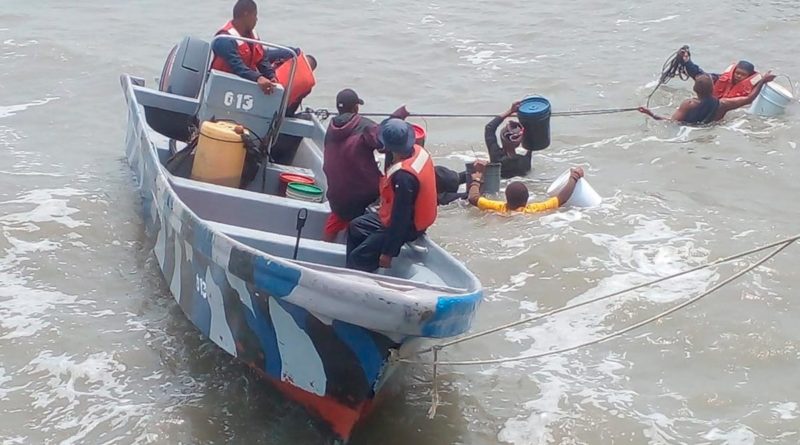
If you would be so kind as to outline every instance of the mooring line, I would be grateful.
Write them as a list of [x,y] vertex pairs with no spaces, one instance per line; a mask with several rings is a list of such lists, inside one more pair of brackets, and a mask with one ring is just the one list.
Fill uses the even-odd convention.
[[[439,403],[438,384],[439,367],[443,365],[460,366],[466,366],[496,364],[529,360],[570,352],[587,346],[599,344],[620,336],[661,319],[697,302],[724,287],[770,260],[799,239],[800,234],[789,238],[727,257],[675,274],[617,292],[543,314],[487,330],[449,342],[436,345],[419,353],[423,353],[433,351],[433,355],[430,361],[399,357],[396,351],[392,351],[391,360],[398,362],[410,364],[431,364],[433,368],[431,406],[428,412],[428,418],[434,418]],[[615,296],[706,268],[729,262],[742,257],[766,250],[771,248],[775,249],[754,263],[718,283],[708,290],[698,295],[644,320],[596,339],[563,348],[532,354],[492,359],[453,361],[439,361],[439,352],[446,347],[494,333],[521,324],[536,320],[561,312]]]

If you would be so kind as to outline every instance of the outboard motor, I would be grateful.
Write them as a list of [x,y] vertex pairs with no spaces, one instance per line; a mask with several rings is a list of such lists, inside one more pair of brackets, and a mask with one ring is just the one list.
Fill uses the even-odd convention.
[[[191,98],[198,98],[203,82],[210,55],[210,44],[203,40],[187,36],[177,45],[172,48],[167,57],[159,81],[159,91]],[[195,116],[157,108],[145,107],[145,113],[148,124],[156,131],[170,138],[170,149],[175,152],[175,141],[188,142],[197,124]]]

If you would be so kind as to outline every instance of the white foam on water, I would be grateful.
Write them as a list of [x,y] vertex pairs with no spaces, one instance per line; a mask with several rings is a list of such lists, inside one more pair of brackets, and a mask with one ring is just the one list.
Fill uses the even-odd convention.
[[68,354],[57,354],[50,351],[42,351],[21,370],[29,375],[38,377],[34,386],[29,389],[33,407],[48,412],[46,416],[33,420],[35,428],[50,428],[70,433],[69,437],[59,443],[70,444],[91,442],[90,435],[95,439],[111,430],[128,430],[129,424],[145,422],[149,417],[147,404],[136,403],[128,396],[135,396],[134,391],[128,388],[125,365],[116,360],[112,353],[104,352],[93,353],[82,359]]
[[[790,420],[798,418],[798,402],[786,402],[784,403],[780,403],[776,405],[771,408],[773,412],[777,413],[781,420]],[[1,373],[0,377],[2,377]]]
[[16,199],[0,202],[0,209],[34,206],[31,210],[8,213],[0,217],[2,238],[10,245],[5,250],[5,254],[0,260],[0,338],[5,340],[33,336],[51,326],[51,317],[59,312],[58,308],[79,303],[77,297],[34,281],[24,273],[24,265],[32,255],[39,255],[58,250],[62,244],[40,234],[37,240],[27,240],[15,233],[52,232],[52,223],[72,228],[88,225],[71,217],[79,211],[68,205],[68,198],[83,195],[83,191],[71,188],[34,190],[24,193]]
[[[498,435],[500,441],[516,444],[550,443],[554,437],[554,429],[562,420],[577,414],[568,406],[563,406],[558,402],[573,398],[610,412],[630,412],[637,394],[621,385],[629,364],[612,353],[600,358],[589,348],[564,355],[550,356],[529,363],[515,362],[500,365],[521,372],[529,372],[540,391],[540,395],[523,406],[528,413],[507,420]],[[668,304],[683,300],[707,288],[716,277],[714,272],[702,271],[677,280],[671,280],[647,290],[642,290],[582,307],[541,321],[537,324],[516,328],[505,333],[506,341],[529,346],[522,354],[533,354],[567,347],[597,339],[666,308]],[[630,217],[634,230],[627,235],[591,234],[584,235],[608,254],[602,257],[587,257],[584,261],[601,264],[610,275],[599,280],[594,287],[568,301],[569,305],[608,294],[689,268],[707,259],[708,252],[695,247],[691,237],[701,229],[672,230],[664,221],[647,219],[639,214]],[[663,418],[647,420],[651,435],[665,435],[660,429],[668,428],[671,420]],[[614,322],[618,315],[635,311],[634,321]],[[529,313],[539,313],[537,307]],[[524,311],[530,307],[519,306]],[[580,361],[574,358],[580,353]]]
[[756,434],[749,428],[745,426],[738,426],[727,431],[715,427],[703,435],[702,437],[708,440],[718,441],[722,444],[727,445],[754,445],[756,442]]
[[35,100],[30,102],[20,104],[10,105],[6,106],[0,105],[0,118],[12,116],[29,108],[44,105],[52,101],[59,99],[58,97],[48,97],[44,99]]

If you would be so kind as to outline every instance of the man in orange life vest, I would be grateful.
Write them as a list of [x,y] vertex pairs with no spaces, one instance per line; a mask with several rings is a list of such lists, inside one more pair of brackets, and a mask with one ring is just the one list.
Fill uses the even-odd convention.
[[[218,70],[238,75],[243,78],[257,83],[265,94],[270,94],[277,82],[273,66],[265,55],[265,50],[261,45],[230,39],[216,39],[211,46],[214,53],[212,68]],[[233,9],[233,19],[221,28],[215,35],[225,34],[259,40],[259,38],[254,29],[257,22],[257,4],[252,0],[238,0]]]
[[683,48],[680,52],[683,64],[686,68],[686,72],[694,79],[699,75],[708,74],[714,83],[713,88],[713,97],[718,99],[744,97],[748,96],[760,81],[762,76],[756,71],[754,65],[747,61],[742,60],[735,64],[731,64],[722,74],[705,73],[702,69],[691,60],[689,51]]
[[380,183],[380,206],[378,214],[370,213],[360,216],[351,222],[348,229],[347,252],[347,267],[369,272],[375,271],[378,267],[385,268],[391,267],[393,257],[397,256],[404,243],[414,240],[433,224],[437,215],[437,194],[434,167],[430,154],[423,148],[415,143],[415,134],[413,128],[401,119],[391,118],[381,123],[378,138],[385,150],[392,153],[394,162],[387,170]]

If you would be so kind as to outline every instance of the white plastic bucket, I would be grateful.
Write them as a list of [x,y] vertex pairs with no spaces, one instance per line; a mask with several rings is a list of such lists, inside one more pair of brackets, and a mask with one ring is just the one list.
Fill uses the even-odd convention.
[[[602,202],[602,198],[588,182],[585,178],[579,178],[572,195],[567,202],[562,205],[566,206],[583,207],[594,207],[598,205]],[[570,170],[566,170],[548,187],[547,194],[552,197],[557,195],[567,184],[570,177]]]
[[794,99],[793,94],[782,86],[773,82],[765,84],[758,96],[754,101],[749,109],[749,113],[766,117],[778,116],[784,113],[786,108]]

